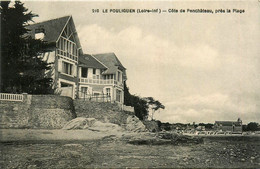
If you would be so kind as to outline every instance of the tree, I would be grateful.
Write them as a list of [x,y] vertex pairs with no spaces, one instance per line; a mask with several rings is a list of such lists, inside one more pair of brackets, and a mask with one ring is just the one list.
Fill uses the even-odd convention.
[[135,113],[135,115],[141,120],[146,120],[149,114],[149,110],[148,112],[149,106],[152,110],[152,119],[153,121],[153,116],[154,112],[160,109],[164,109],[165,107],[162,103],[157,100],[155,100],[151,97],[141,98],[141,97],[130,94],[129,89],[127,86],[126,82],[124,82],[124,103],[125,105],[134,107]]
[[160,109],[165,109],[165,107],[160,101],[156,100],[152,97],[148,97],[144,99],[148,100],[147,101],[148,107],[150,107],[152,110],[152,114],[151,117],[153,121],[154,112],[155,113],[158,109],[160,112]]
[[254,122],[250,122],[249,124],[248,122],[247,129],[249,131],[257,131],[258,127],[258,123]]
[[40,55],[48,51],[48,49],[55,44],[49,44],[41,40],[37,40],[33,39],[27,34],[29,30],[26,27],[32,19],[38,15],[28,12],[28,9],[24,7],[24,4],[19,1],[15,1],[14,5],[10,7],[10,1],[1,1],[1,10],[0,8],[1,16],[1,76],[0,91],[3,92],[22,93],[24,92],[32,94],[40,94],[53,93],[54,91],[52,88],[52,79],[44,73],[52,68],[47,62],[43,61]]
[[135,113],[136,116],[141,120],[145,120],[147,118],[148,114],[148,108],[147,101],[144,99],[138,96],[132,95],[130,94],[129,89],[126,84],[126,82],[124,82],[124,103],[125,105],[134,107]]
[[133,106],[133,96],[130,94],[129,89],[127,86],[126,81],[124,81],[124,104],[129,106]]
[[199,126],[205,126],[206,129],[212,129],[214,125],[210,123],[205,124],[203,123],[199,123]]

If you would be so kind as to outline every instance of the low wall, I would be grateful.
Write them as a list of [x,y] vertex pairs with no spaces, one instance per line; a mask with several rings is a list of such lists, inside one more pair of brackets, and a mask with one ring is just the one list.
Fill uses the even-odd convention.
[[52,95],[30,95],[24,94],[23,102],[18,102],[2,100],[0,102],[0,128],[44,128],[55,129],[62,128],[65,123],[72,119],[76,117],[75,113],[72,99],[68,97]]

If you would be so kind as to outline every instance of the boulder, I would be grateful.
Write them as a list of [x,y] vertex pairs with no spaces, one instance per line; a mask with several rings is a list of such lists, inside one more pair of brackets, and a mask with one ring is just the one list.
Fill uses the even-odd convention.
[[159,132],[160,130],[160,129],[157,122],[155,121],[143,121],[143,123],[148,131],[153,132]]
[[144,124],[135,116],[129,116],[126,121],[126,130],[136,132],[142,132],[146,131],[146,128]]
[[109,123],[105,123],[98,121],[94,118],[89,118],[79,117],[70,121],[66,124],[64,125],[63,129],[67,130],[76,129],[86,129],[94,131],[120,131],[122,128],[119,126],[115,124]]
[[74,129],[84,129],[88,128],[88,127],[93,125],[96,121],[97,120],[93,118],[89,118],[79,117],[77,118],[76,118],[70,121],[64,125],[63,129],[67,130]]
[[93,125],[88,127],[89,130],[98,131],[102,131],[100,132],[105,131],[119,131],[123,129],[119,126],[115,124],[111,123],[104,123],[99,121],[95,121],[97,122],[93,123]]

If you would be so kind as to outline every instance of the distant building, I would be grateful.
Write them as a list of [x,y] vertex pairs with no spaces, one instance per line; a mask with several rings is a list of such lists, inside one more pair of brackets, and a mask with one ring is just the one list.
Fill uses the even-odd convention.
[[242,121],[239,117],[237,121],[215,121],[214,128],[215,130],[224,131],[224,132],[226,131],[234,133],[242,133]]
[[201,131],[205,131],[205,126],[202,126],[200,125],[196,127],[196,130]]

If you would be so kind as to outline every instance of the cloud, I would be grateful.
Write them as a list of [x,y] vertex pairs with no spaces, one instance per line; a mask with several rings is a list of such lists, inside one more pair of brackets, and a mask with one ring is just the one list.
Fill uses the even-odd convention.
[[239,116],[244,122],[248,122],[253,119],[259,119],[260,117],[259,111],[260,107],[259,101],[254,98],[259,96],[253,95],[246,95],[245,93],[239,97],[220,93],[216,93],[209,95],[204,96],[198,95],[193,95],[185,97],[182,97],[176,100],[171,102],[165,103],[166,109],[162,114],[157,113],[155,117],[164,121],[165,120],[176,122],[176,121],[181,122],[190,123],[194,121],[201,122],[213,122],[216,120],[236,120]]
[[144,33],[141,28],[133,26],[122,30],[118,32],[114,32],[113,29],[109,30],[101,27],[96,24],[92,24],[94,25],[80,26],[78,28],[78,33],[81,38],[82,45],[85,52],[95,53],[116,51],[118,54],[122,54],[123,56],[127,56],[131,63],[135,62],[140,63],[164,65],[179,64],[179,66],[194,68],[209,69],[216,67],[218,65],[217,58],[218,53],[214,49],[207,45],[203,45],[189,46],[180,47],[176,46],[174,42],[169,41],[148,33]]
[[[81,41],[82,46],[85,53],[92,53],[115,52],[123,64],[127,69],[128,79],[127,83],[130,88],[131,93],[143,96],[152,96],[166,104],[166,109],[155,115],[155,118],[165,121],[178,122],[191,122],[195,121],[204,122],[214,122],[214,120],[236,120],[239,116],[246,121],[254,119],[260,120],[259,112],[260,108],[256,98],[247,96],[246,92],[260,94],[256,92],[260,85],[259,68],[258,69],[259,62],[251,57],[247,57],[222,53],[208,44],[202,42],[183,46],[178,46],[172,41],[159,37],[136,26],[131,26],[120,31],[116,32],[113,28],[109,29],[100,26],[96,24],[81,26],[77,28]],[[174,94],[179,93],[178,97]]]
[[180,65],[184,67],[195,68],[206,70],[215,68],[219,66],[218,53],[218,52],[211,47],[207,45],[203,44],[205,45],[201,45],[189,46],[178,50],[178,51],[182,52],[178,54],[179,58],[177,59],[176,59]]

